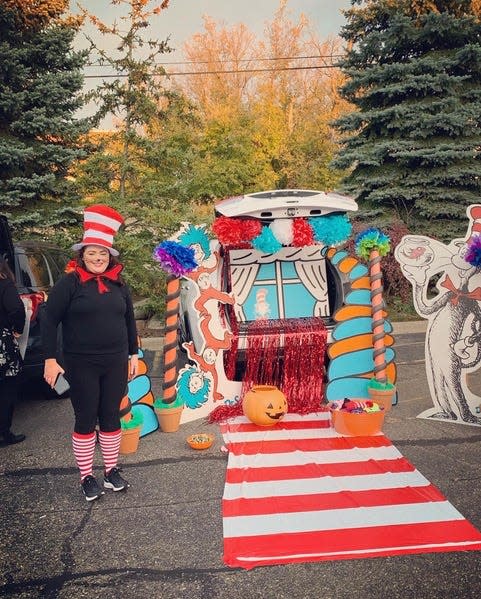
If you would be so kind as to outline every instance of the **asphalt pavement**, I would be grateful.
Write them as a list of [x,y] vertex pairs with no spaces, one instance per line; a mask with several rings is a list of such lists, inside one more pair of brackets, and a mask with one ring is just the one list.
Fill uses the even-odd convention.
[[[247,571],[223,565],[221,503],[227,459],[218,427],[198,421],[182,425],[178,433],[155,432],[141,439],[137,453],[122,457],[123,473],[133,486],[125,493],[107,493],[100,501],[87,503],[81,494],[70,444],[72,417],[69,399],[47,400],[32,396],[23,398],[16,411],[13,430],[27,434],[26,442],[0,449],[0,596],[20,598],[171,599],[284,599],[410,599],[477,598],[481,596],[481,554],[477,551],[440,553],[305,563],[257,568]],[[424,323],[395,324],[399,402],[387,415],[383,431],[407,459],[430,480],[471,523],[481,530],[481,428],[415,418],[431,405],[424,367]],[[155,393],[161,394],[161,339],[146,339],[143,343]],[[184,442],[189,433],[211,431],[217,437],[211,449],[195,452]],[[100,455],[96,454],[97,474],[101,473]]]

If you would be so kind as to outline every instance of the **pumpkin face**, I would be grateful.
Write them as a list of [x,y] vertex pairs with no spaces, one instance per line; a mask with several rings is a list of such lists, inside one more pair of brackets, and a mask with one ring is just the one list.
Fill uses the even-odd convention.
[[263,426],[273,426],[282,419],[287,412],[287,401],[285,396],[276,386],[262,385],[253,386],[245,395],[242,402],[243,412],[246,417],[254,423]]

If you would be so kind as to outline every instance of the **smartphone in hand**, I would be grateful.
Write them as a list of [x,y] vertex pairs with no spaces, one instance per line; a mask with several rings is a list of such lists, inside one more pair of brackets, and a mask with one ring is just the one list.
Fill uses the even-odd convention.
[[65,378],[63,374],[59,374],[56,380],[55,384],[53,388],[56,392],[58,395],[62,395],[64,393],[69,390],[70,387],[68,382]]

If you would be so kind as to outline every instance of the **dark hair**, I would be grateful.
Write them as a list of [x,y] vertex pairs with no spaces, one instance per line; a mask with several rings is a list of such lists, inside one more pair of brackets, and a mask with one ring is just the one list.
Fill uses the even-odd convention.
[[[83,257],[85,250],[88,246],[84,246],[74,254],[74,260],[78,266],[85,269],[85,265]],[[116,265],[120,263],[117,257],[113,256],[109,251],[109,263],[107,269],[110,269]],[[124,279],[119,274],[118,280],[123,286],[125,283]]]
[[4,255],[0,254],[0,278],[5,279],[5,278],[9,278],[13,281],[15,282],[15,277],[10,267],[9,268],[7,257]]

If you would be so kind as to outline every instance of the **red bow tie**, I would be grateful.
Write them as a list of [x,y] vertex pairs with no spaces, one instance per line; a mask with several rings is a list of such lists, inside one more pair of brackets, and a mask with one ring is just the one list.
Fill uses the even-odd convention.
[[461,296],[469,299],[473,299],[479,301],[481,300],[481,288],[479,287],[470,292],[466,291],[462,291],[456,288],[448,274],[445,278],[440,284],[449,291],[453,293],[453,296],[449,299],[453,305],[457,305]]
[[97,280],[98,290],[101,294],[109,291],[108,287],[105,284],[102,279],[107,279],[113,281],[118,281],[120,272],[123,270],[123,265],[117,264],[109,270],[98,274],[92,273],[86,270],[79,266],[75,267],[75,271],[78,275],[81,282],[84,283],[90,280],[95,279]]

